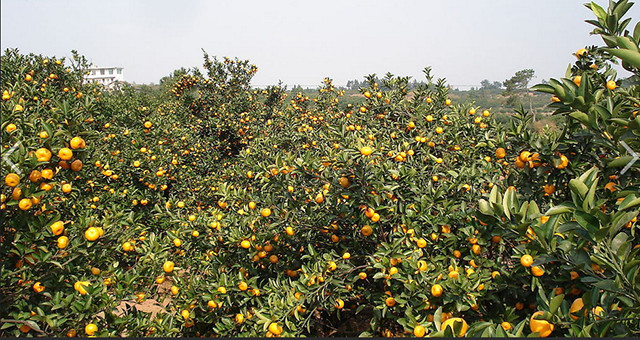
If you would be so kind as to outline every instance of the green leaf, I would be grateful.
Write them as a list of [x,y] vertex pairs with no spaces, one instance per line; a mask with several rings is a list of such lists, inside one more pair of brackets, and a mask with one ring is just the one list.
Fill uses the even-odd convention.
[[442,310],[442,306],[439,306],[435,313],[434,314],[434,323],[437,330],[439,331],[441,330]]
[[502,197],[501,192],[500,194],[497,184],[496,186],[495,184],[490,193],[489,200],[492,203],[497,203],[501,201],[502,201]]
[[502,325],[496,325],[495,330],[495,337],[508,337],[507,333],[504,330],[501,326]]
[[634,196],[633,194],[628,196],[623,200],[618,208],[620,210],[624,210],[635,207],[639,205],[640,205],[640,198],[635,198],[635,194]]
[[616,292],[620,291],[615,282],[615,281],[607,279],[608,280],[602,280],[594,284],[595,287],[602,289],[607,291]]
[[629,155],[625,155],[627,156],[622,156],[618,158],[616,158],[609,162],[607,165],[608,168],[612,168],[623,167],[633,160],[633,157]]
[[575,211],[574,213],[574,217],[578,223],[580,225],[591,233],[595,233],[599,228],[600,223],[598,219],[590,214],[580,211]]
[[569,116],[577,120],[587,126],[591,126],[590,120],[588,115],[586,113],[579,111],[575,111],[571,113],[570,112]]
[[555,89],[551,85],[545,84],[537,84],[529,88],[533,91],[541,92],[546,93],[553,94],[555,93]]
[[514,333],[515,337],[523,337],[523,333],[527,320],[525,319],[518,323],[514,328]]
[[528,206],[527,213],[527,217],[530,219],[532,219],[540,217],[541,215],[539,208],[536,202],[534,201],[530,201]]
[[478,203],[478,207],[481,214],[492,216],[493,215],[493,211],[487,201],[483,199],[480,199]]
[[552,207],[545,213],[545,215],[550,216],[568,213],[572,212],[575,210],[575,206],[573,204],[569,203],[562,203],[562,204]]
[[592,1],[590,4],[590,8],[593,12],[595,16],[599,19],[603,21],[606,19],[607,15],[603,8],[601,7],[597,4]]
[[549,312],[555,315],[556,311],[557,311],[561,304],[564,299],[565,295],[564,294],[560,294],[551,299],[549,306]]
[[582,182],[578,179],[571,179],[569,183],[569,187],[572,192],[573,193],[577,195],[580,199],[584,199],[589,190],[589,188]]
[[607,52],[621,59],[625,62],[635,67],[640,69],[640,52],[624,49],[602,48]]
[[613,252],[617,254],[619,249],[623,244],[627,244],[628,236],[626,233],[622,232],[616,235],[611,241],[611,248]]

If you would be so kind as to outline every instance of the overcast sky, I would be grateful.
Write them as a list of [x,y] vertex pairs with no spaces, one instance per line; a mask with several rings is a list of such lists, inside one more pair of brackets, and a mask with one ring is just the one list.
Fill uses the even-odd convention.
[[[99,66],[123,66],[125,80],[140,83],[154,83],[179,67],[202,67],[202,48],[212,55],[248,59],[259,67],[253,85],[275,84],[280,80],[289,85],[319,85],[324,77],[331,77],[337,85],[344,85],[348,79],[361,79],[371,73],[383,74],[387,72],[422,79],[422,68],[432,66],[435,77],[444,77],[452,85],[478,85],[484,79],[503,81],[520,69],[533,68],[537,74],[533,81],[563,76],[568,64],[576,60],[572,53],[587,45],[601,44],[601,38],[589,35],[592,26],[583,21],[593,17],[580,0],[440,0],[386,1],[372,0],[274,1],[258,0],[250,1],[154,0],[136,1],[114,0],[1,0],[1,47],[51,56],[69,56],[73,48]],[[630,10],[634,25],[640,17],[640,3]],[[608,2],[597,0],[603,7]]]

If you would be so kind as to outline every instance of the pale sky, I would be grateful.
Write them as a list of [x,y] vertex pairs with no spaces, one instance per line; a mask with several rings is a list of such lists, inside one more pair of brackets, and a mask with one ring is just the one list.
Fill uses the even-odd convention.
[[[280,79],[290,87],[296,84],[318,86],[326,76],[332,78],[337,86],[351,79],[362,79],[371,72],[382,76],[387,72],[423,80],[422,69],[431,65],[436,78],[445,77],[451,85],[479,85],[482,80],[503,81],[520,69],[533,68],[536,72],[535,82],[552,77],[562,77],[568,64],[575,62],[574,52],[587,45],[602,45],[601,38],[588,35],[593,27],[583,21],[594,17],[580,0],[449,0],[393,1],[368,0],[278,1],[255,0],[249,1],[154,0],[136,1],[112,0],[1,0],[1,49],[17,48],[24,53],[34,53],[60,57],[70,55],[73,48],[99,66],[123,66],[125,80],[138,83],[153,83],[180,67],[202,67],[202,48],[212,56],[248,59],[259,67],[252,85],[276,84]],[[633,18],[630,30],[640,18],[640,4],[636,4],[628,13]],[[598,5],[606,6],[607,1],[597,0]]]

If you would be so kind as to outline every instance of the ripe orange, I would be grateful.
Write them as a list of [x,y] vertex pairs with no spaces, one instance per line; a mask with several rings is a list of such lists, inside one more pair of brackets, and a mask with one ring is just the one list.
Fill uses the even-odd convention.
[[85,333],[90,336],[94,335],[98,330],[98,328],[96,324],[90,323],[85,326]]
[[240,246],[245,249],[249,249],[251,246],[251,245],[250,241],[246,240],[245,240],[241,241],[241,242]]
[[6,175],[5,180],[5,184],[10,187],[15,187],[19,184],[20,180],[20,178],[17,174],[13,173],[10,173]]
[[53,170],[49,169],[43,169],[41,173],[41,176],[46,179],[52,179],[54,175],[54,174]]
[[338,309],[342,309],[344,306],[344,301],[342,299],[338,298],[338,300],[337,298],[334,306]]
[[532,266],[530,270],[531,270],[532,275],[537,276],[535,277],[539,277],[543,275],[544,275],[545,272],[544,269],[539,266]]
[[431,294],[435,297],[440,297],[443,293],[443,289],[441,285],[437,284],[436,284],[432,286],[431,290]]
[[501,159],[505,158],[506,154],[506,150],[503,148],[498,148],[495,153],[496,157],[496,158]]
[[100,236],[100,231],[98,228],[94,227],[89,227],[85,232],[85,238],[89,241],[93,241],[97,240]]
[[22,189],[18,187],[15,187],[12,191],[11,198],[14,200],[19,200],[22,196]]
[[592,313],[594,314],[596,320],[601,320],[603,315],[606,314],[604,309],[600,306],[597,306],[592,309]]
[[482,249],[480,245],[476,244],[475,243],[472,247],[472,251],[475,255],[479,255],[481,253]]
[[72,138],[70,142],[70,145],[72,149],[81,149],[85,148],[86,144],[84,140],[80,137],[76,136],[77,137]]
[[21,210],[25,211],[31,208],[32,206],[32,202],[30,199],[24,198],[20,200],[18,205]]
[[171,273],[174,269],[174,263],[171,261],[167,261],[162,265],[163,271],[165,271],[167,273]]
[[450,328],[452,332],[455,332],[454,327],[455,323],[462,323],[462,325],[459,333],[457,334],[454,333],[454,336],[459,337],[464,337],[469,327],[465,320],[461,318],[457,317],[453,318],[449,318],[444,321],[441,326],[442,331],[443,330],[447,328]]
[[351,184],[348,178],[346,177],[342,177],[339,179],[339,183],[344,189],[348,188]]
[[269,332],[270,332],[275,335],[279,335],[281,334],[283,330],[282,327],[275,322],[272,322],[268,327]]
[[60,236],[57,240],[57,244],[58,248],[63,249],[65,249],[68,245],[69,240],[67,236]]
[[574,300],[570,307],[569,313],[570,311],[570,317],[574,320],[578,320],[580,316],[576,316],[575,313],[583,309],[584,307],[584,303],[582,298],[576,298],[578,299]]
[[554,191],[556,190],[555,185],[551,184],[546,184],[543,186],[544,192],[548,195],[550,195],[556,192]]
[[365,146],[359,149],[360,153],[364,156],[368,156],[372,154],[373,150],[372,148],[368,146]]
[[134,250],[134,246],[129,242],[125,242],[122,246],[123,251],[128,252],[132,251]]
[[45,286],[42,285],[41,282],[37,282],[32,286],[33,290],[37,293],[39,293],[45,290]]
[[527,254],[528,255],[523,255],[520,260],[521,265],[525,267],[530,267],[534,261],[532,256]]
[[389,307],[393,307],[395,306],[397,302],[396,301],[393,297],[388,297],[387,299],[386,297],[385,304]]
[[530,330],[535,333],[539,333],[539,337],[548,337],[552,333],[554,329],[554,325],[549,322],[550,321],[544,320],[540,320],[534,319],[538,316],[543,315],[547,312],[541,311],[537,311],[531,316],[530,321]]
[[265,208],[260,211],[262,212],[260,212],[263,217],[268,217],[270,216],[272,212],[271,209],[267,208]]
[[528,162],[530,160],[531,154],[530,152],[525,150],[526,151],[522,151],[518,157],[518,159],[522,162]]
[[38,181],[42,178],[42,174],[41,172],[37,170],[33,170],[29,175],[29,180],[33,183],[37,182]]
[[421,326],[422,325],[418,325],[414,328],[413,334],[417,337],[424,337],[426,333],[426,331],[425,327]]
[[573,82],[578,86],[580,86],[582,77],[580,76],[576,76],[575,78],[574,76]]
[[582,49],[577,50],[575,54],[578,58],[586,56],[588,52],[585,48],[580,48]]
[[568,158],[565,155],[561,155],[559,161],[554,160],[555,167],[558,169],[563,169],[567,167],[569,163],[569,162]]
[[377,213],[373,213],[371,217],[371,221],[376,222],[380,220],[380,215]]
[[87,292],[85,288],[86,287],[91,283],[88,281],[76,281],[74,284],[74,289],[77,291],[82,295],[86,295],[87,293]]
[[53,234],[57,236],[61,234],[64,230],[64,223],[61,221],[57,221],[52,224],[51,224],[50,228]]
[[71,149],[67,148],[61,148],[58,152],[58,157],[63,160],[70,160],[73,156],[73,152]]
[[606,85],[607,89],[612,90],[616,89],[617,87],[617,85],[615,81],[611,80],[606,83]]

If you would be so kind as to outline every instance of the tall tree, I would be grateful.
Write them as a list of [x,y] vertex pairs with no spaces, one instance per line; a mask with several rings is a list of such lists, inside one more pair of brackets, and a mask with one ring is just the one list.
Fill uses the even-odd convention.
[[533,69],[525,69],[516,72],[514,76],[504,81],[505,90],[503,91],[503,95],[508,97],[506,104],[510,106],[515,106],[520,103],[520,96],[524,93],[528,92],[528,85],[535,73]]
[[487,79],[484,79],[486,80],[481,81],[481,89],[491,90],[492,89],[498,89],[502,87],[502,83],[497,81],[491,82]]

